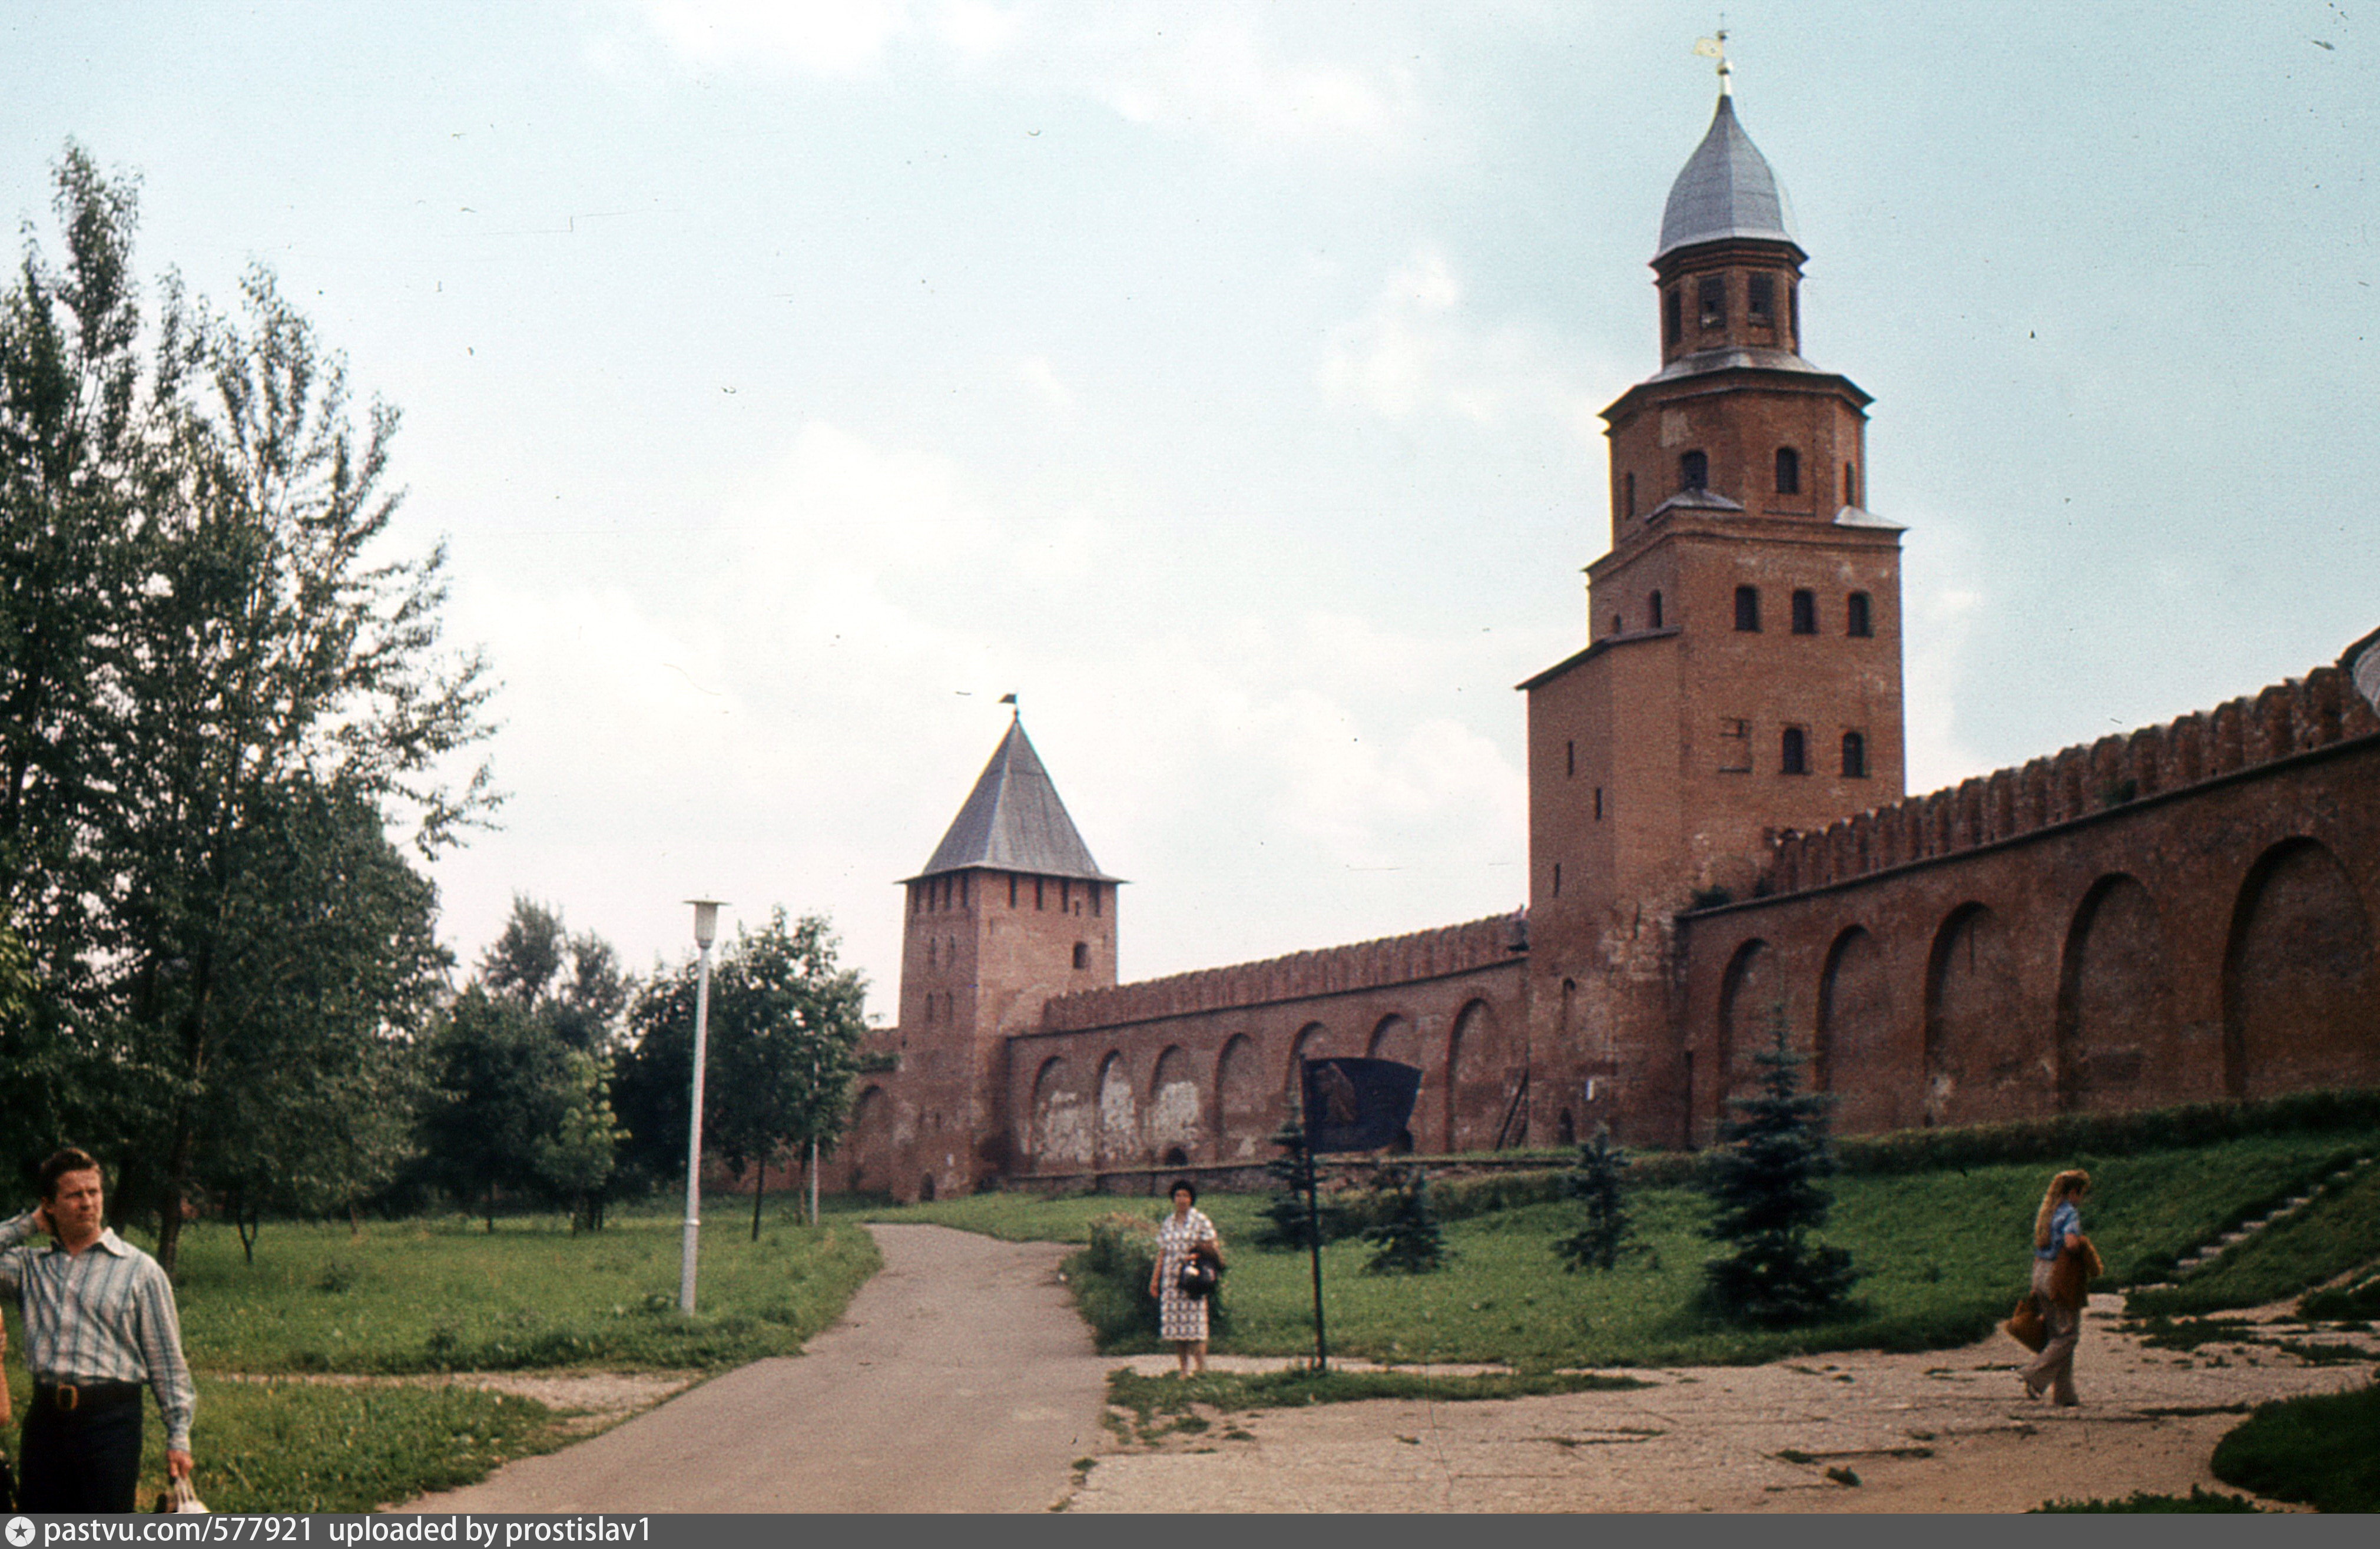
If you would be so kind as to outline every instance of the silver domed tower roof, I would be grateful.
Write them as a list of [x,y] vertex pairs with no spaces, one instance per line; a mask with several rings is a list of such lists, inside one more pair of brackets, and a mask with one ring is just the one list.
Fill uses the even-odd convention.
[[1797,243],[1789,199],[1770,166],[1737,121],[1730,95],[1721,94],[1709,130],[1679,176],[1667,198],[1657,259],[1681,248],[1725,238],[1755,238]]

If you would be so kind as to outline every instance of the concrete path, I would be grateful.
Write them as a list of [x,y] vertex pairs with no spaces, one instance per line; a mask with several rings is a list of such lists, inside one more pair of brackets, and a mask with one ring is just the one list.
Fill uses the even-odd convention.
[[768,1359],[718,1377],[600,1436],[556,1453],[507,1464],[481,1484],[410,1502],[406,1511],[898,1512],[1043,1511],[1069,1489],[1072,1461],[1099,1449],[1105,1370],[1054,1271],[1067,1250],[1053,1244],[1010,1244],[937,1226],[870,1226],[886,1266],[857,1293],[841,1322],[811,1341],[803,1357]]

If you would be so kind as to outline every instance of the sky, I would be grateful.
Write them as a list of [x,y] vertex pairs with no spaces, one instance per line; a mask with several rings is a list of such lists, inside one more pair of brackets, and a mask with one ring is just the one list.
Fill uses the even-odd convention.
[[[1095,857],[1123,878],[1121,970],[1137,979],[1475,919],[1525,901],[1523,679],[1586,643],[1582,569],[1607,543],[1601,409],[1658,365],[1650,261],[1667,188],[1709,124],[1714,9],[1670,3],[1262,4],[1253,0],[508,0],[397,6],[0,2],[0,211],[52,248],[49,172],[69,139],[141,183],[140,269],[227,305],[249,265],[268,265],[370,396],[400,408],[393,555],[448,546],[448,642],[482,650],[499,684],[483,756],[506,799],[489,827],[435,861],[443,937],[468,972],[522,894],[612,941],[639,969],[691,952],[689,896],[724,898],[730,923],[824,911],[889,1018],[897,987],[901,898],[1004,731],[1010,692]],[[2313,0],[2074,5],[1736,3],[1726,7],[1739,116],[1789,189],[1804,249],[1803,352],[1872,393],[1865,505],[1903,525],[1909,782],[1913,793],[2221,701],[2324,664],[2380,622],[2380,368],[2374,365],[2380,14]]]

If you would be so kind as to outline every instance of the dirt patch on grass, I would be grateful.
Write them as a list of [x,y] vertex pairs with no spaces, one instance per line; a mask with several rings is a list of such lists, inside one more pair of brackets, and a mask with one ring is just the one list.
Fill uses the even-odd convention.
[[706,1373],[695,1371],[556,1372],[464,1372],[391,1376],[316,1373],[289,1375],[212,1373],[227,1381],[350,1386],[473,1387],[533,1399],[553,1412],[559,1430],[573,1435],[592,1435],[662,1402],[702,1380]]
[[[1918,1354],[1840,1353],[1760,1366],[1643,1371],[1644,1389],[1463,1403],[1399,1399],[1207,1416],[1209,1425],[1174,1430],[1149,1445],[1115,1440],[1065,1501],[1071,1511],[2022,1511],[2048,1500],[2225,1488],[2207,1468],[2213,1446],[2247,1405],[2363,1384],[2369,1365],[2309,1364],[2273,1344],[2205,1345],[2185,1351],[2151,1348],[2119,1327],[2119,1297],[2094,1298],[2077,1363],[2082,1406],[2066,1410],[2024,1397],[2015,1372],[2026,1352],[1999,1334],[1967,1348]],[[1151,1373],[1171,1365],[1163,1357],[1132,1361]]]

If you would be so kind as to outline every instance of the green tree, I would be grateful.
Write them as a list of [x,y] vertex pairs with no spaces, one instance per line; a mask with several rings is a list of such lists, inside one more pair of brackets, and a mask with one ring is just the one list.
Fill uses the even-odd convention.
[[[415,1114],[425,1091],[422,1048],[415,1030],[429,1027],[450,959],[433,938],[434,892],[387,839],[369,805],[301,789],[302,798],[252,823],[247,838],[280,859],[242,868],[218,933],[223,965],[216,1011],[224,1025],[239,1030],[217,1049],[192,1172],[200,1186],[228,1207],[252,1256],[256,1227],[265,1213],[347,1213],[393,1180],[413,1155]],[[163,1008],[180,989],[174,979],[145,992]]]
[[1563,1178],[1564,1194],[1581,1205],[1582,1221],[1578,1231],[1553,1245],[1567,1272],[1582,1269],[1610,1271],[1629,1253],[1640,1250],[1633,1242],[1633,1225],[1627,1206],[1625,1175],[1631,1164],[1625,1153],[1610,1143],[1608,1128],[1599,1126],[1592,1140],[1580,1146],[1578,1162]]
[[155,368],[140,349],[141,316],[129,257],[136,200],[129,183],[104,179],[86,152],[70,144],[54,172],[54,205],[65,251],[58,266],[29,241],[17,278],[0,299],[0,906],[27,952],[27,1012],[0,1049],[0,1119],[8,1149],[26,1164],[69,1131],[103,1141],[124,1128],[108,1111],[111,1083],[87,1079],[103,1065],[103,1024],[115,989],[101,935],[120,880],[97,835],[105,832],[125,750],[120,676],[146,572],[146,517],[166,440],[155,406],[179,351],[159,349]]
[[435,1092],[423,1116],[422,1136],[432,1176],[461,1199],[478,1201],[491,1233],[498,1198],[507,1192],[540,1192],[546,1188],[547,1149],[569,1130],[573,1108],[587,1098],[587,1070],[573,1064],[572,1052],[519,1001],[474,982],[456,997],[431,1043],[431,1062]]
[[[0,647],[0,886],[33,956],[37,1004],[0,1092],[24,1142],[70,1128],[119,1153],[127,1181],[160,1211],[159,1257],[169,1268],[218,1118],[243,1107],[229,1080],[269,1064],[283,1025],[310,1022],[304,1005],[263,1005],[238,966],[261,949],[248,921],[282,876],[311,874],[310,811],[362,812],[432,854],[492,801],[483,770],[454,787],[442,775],[454,754],[482,734],[480,665],[438,649],[442,556],[395,560],[381,554],[396,500],[383,487],[395,411],[374,404],[360,433],[351,422],[344,369],[260,268],[247,275],[237,319],[187,302],[170,280],[156,326],[144,331],[131,264],[135,200],[70,146],[55,177],[67,263],[53,271],[35,244],[0,309],[0,530],[7,577]],[[401,939],[390,963],[330,964],[280,980],[280,994],[334,997],[336,1021],[360,1025],[347,985],[407,979]],[[384,1031],[407,1031],[410,989],[377,1010]],[[286,1136],[298,1127],[249,1110],[240,1122]],[[382,952],[359,931],[342,939],[370,955]],[[331,912],[349,907],[335,892],[314,901]]]
[[608,1055],[619,1039],[631,986],[613,948],[593,932],[569,933],[559,910],[516,895],[505,927],[483,957],[478,978],[490,990],[510,995],[549,1024],[568,1046],[600,1055]]
[[[732,1166],[755,1173],[753,1235],[758,1236],[766,1165],[789,1148],[832,1148],[847,1121],[864,1022],[865,981],[858,971],[837,967],[838,942],[825,918],[810,914],[791,924],[781,906],[759,932],[739,931],[714,963],[710,1011],[704,1132],[706,1146]],[[648,982],[630,1013],[635,1049],[622,1064],[620,1106],[639,1164],[658,1177],[682,1171],[687,1140],[698,964],[689,962]]]
[[1451,1252],[1427,1199],[1426,1169],[1413,1165],[1383,1168],[1378,1190],[1385,1196],[1386,1212],[1381,1219],[1365,1229],[1361,1237],[1376,1250],[1366,1265],[1367,1273],[1428,1274],[1440,1268]]
[[1820,1181],[1836,1170],[1826,1124],[1829,1099],[1799,1092],[1799,1070],[1806,1059],[1790,1046],[1782,1005],[1772,1009],[1769,1046],[1754,1056],[1762,1068],[1758,1095],[1730,1100],[1739,1116],[1723,1127],[1722,1144],[1712,1155],[1704,1185],[1717,1207],[1705,1235],[1734,1246],[1732,1253],[1706,1262],[1706,1290],[1718,1311],[1735,1322],[1782,1327],[1822,1318],[1840,1310],[1858,1275],[1846,1249],[1815,1241],[1812,1236],[1828,1218],[1832,1199]]
[[1323,1238],[1327,1241],[1343,1234],[1336,1204],[1318,1201],[1310,1213],[1307,1193],[1314,1160],[1305,1150],[1304,1133],[1299,1118],[1293,1113],[1269,1139],[1280,1153],[1267,1163],[1265,1170],[1273,1186],[1261,1211],[1261,1223],[1255,1231],[1257,1247],[1269,1250],[1305,1250],[1313,1243],[1315,1216],[1319,1214]]

